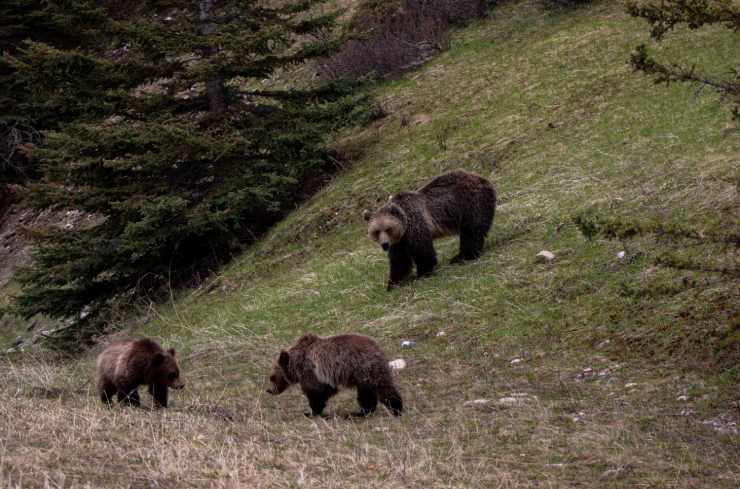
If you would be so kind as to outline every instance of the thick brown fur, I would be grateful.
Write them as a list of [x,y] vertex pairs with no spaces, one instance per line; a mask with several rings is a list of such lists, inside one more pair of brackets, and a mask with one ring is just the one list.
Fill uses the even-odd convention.
[[356,388],[360,410],[356,415],[366,416],[374,412],[379,401],[389,408],[392,414],[399,416],[402,411],[402,399],[394,384],[391,372],[386,357],[376,342],[367,336],[356,334],[347,334],[329,337],[321,337],[308,333],[300,337],[296,343],[287,350],[282,350],[270,376],[271,387],[266,391],[276,396],[294,384],[299,384],[308,401],[314,416],[321,415],[329,398],[338,392],[341,387]]
[[418,277],[430,274],[438,263],[433,243],[435,239],[452,235],[460,235],[459,253],[451,262],[477,259],[480,255],[495,214],[496,200],[495,190],[490,182],[481,176],[462,170],[457,170],[436,177],[418,191],[404,192],[392,196],[389,202],[374,212],[365,211],[364,216],[368,223],[368,237],[383,247],[389,254],[390,270],[388,289],[398,286],[410,272],[415,263]]
[[97,358],[97,387],[100,398],[103,402],[112,405],[114,394],[120,403],[138,407],[140,403],[138,389],[139,385],[148,385],[149,393],[153,396],[155,407],[168,407],[168,388],[179,389],[183,388],[184,384],[180,377],[179,367],[175,358],[175,349],[170,349],[166,351],[155,341],[148,339],[130,339],[109,344]]

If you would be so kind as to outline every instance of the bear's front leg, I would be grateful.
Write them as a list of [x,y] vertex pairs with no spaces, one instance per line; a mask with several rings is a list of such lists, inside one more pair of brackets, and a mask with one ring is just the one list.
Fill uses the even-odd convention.
[[329,398],[337,393],[337,389],[327,385],[323,385],[308,389],[304,389],[304,393],[308,399],[311,410],[311,416],[322,416],[323,411]]
[[390,264],[390,275],[387,290],[397,287],[410,272],[413,264],[413,260],[407,248],[404,244],[392,245],[388,251]]
[[438,262],[435,249],[433,245],[433,241],[430,235],[425,235],[416,242],[412,250],[412,258],[416,265],[417,277],[420,278],[429,275],[431,275]]
[[482,252],[484,244],[486,230],[473,228],[471,229],[462,229],[460,233],[460,237],[459,254],[453,259],[453,263],[465,261],[475,260],[479,258]]
[[149,393],[153,396],[154,400],[154,408],[167,408],[168,404],[168,387],[165,385],[153,384],[149,384]]

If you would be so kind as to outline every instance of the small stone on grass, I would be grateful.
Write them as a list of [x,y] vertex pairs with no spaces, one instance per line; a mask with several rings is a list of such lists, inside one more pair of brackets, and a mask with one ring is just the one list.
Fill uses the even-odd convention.
[[555,254],[547,250],[543,250],[536,254],[536,260],[541,263],[553,261],[555,258]]
[[388,364],[391,369],[396,370],[401,370],[405,368],[406,368],[407,364],[405,360],[400,358],[389,362]]

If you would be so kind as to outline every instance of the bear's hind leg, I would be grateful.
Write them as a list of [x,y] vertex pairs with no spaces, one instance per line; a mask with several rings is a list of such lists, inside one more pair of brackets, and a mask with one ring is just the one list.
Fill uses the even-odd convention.
[[357,400],[360,407],[360,411],[352,414],[351,416],[364,417],[369,415],[375,411],[378,403],[378,399],[377,390],[372,387],[358,387],[357,392]]
[[391,412],[395,416],[400,416],[403,410],[402,399],[400,394],[392,383],[389,383],[379,388],[380,400]]
[[460,234],[460,249],[459,253],[452,261],[452,263],[457,263],[466,260],[474,260],[479,258],[482,252],[485,236],[478,230],[463,230]]

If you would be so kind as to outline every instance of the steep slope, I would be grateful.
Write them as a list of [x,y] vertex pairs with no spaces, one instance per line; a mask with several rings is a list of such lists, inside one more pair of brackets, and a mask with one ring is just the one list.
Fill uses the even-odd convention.
[[[263,240],[210,283],[154,311],[156,317],[134,333],[154,336],[178,348],[188,388],[173,395],[173,407],[165,413],[102,408],[96,402],[90,381],[93,358],[63,364],[22,358],[3,364],[5,402],[0,407],[0,479],[6,484],[115,487],[737,487],[740,481],[737,393],[737,283],[713,276],[657,267],[649,261],[665,245],[646,238],[627,243],[584,239],[572,217],[596,205],[617,216],[690,224],[700,229],[738,228],[737,171],[740,149],[737,129],[714,95],[678,86],[658,87],[631,73],[626,61],[633,46],[647,40],[646,28],[610,1],[557,17],[543,12],[531,1],[498,8],[493,17],[454,35],[451,49],[418,71],[376,88],[388,116],[373,126],[342,137],[337,144],[353,163],[303,208],[297,209]],[[436,245],[442,263],[434,276],[386,293],[387,257],[365,238],[361,212],[397,191],[416,187],[440,172],[460,166],[492,178],[501,202],[483,257],[475,263],[448,265],[458,243],[452,238]],[[266,376],[279,349],[305,330],[323,334],[354,331],[375,336],[392,358],[404,357],[410,366],[397,374],[407,411],[399,422],[384,413],[362,421],[346,421],[340,416],[354,408],[353,392],[331,400],[330,410],[341,415],[326,421],[305,419],[306,403],[297,388],[276,398],[263,394]],[[736,34],[710,28],[696,33],[679,32],[660,50],[719,70],[736,64]],[[694,253],[710,255],[731,267],[736,254],[701,246]],[[536,263],[535,254],[544,248],[556,253],[552,263]],[[400,348],[403,339],[417,341],[413,349]]]

